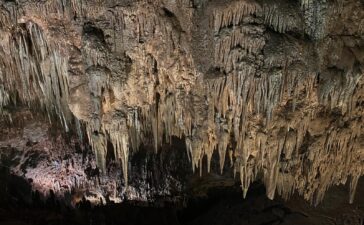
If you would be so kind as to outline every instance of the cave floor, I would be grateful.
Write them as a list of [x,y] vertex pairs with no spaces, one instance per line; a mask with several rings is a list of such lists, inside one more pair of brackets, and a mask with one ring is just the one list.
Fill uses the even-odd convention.
[[266,198],[264,187],[257,183],[248,194],[247,198],[243,201],[239,186],[209,190],[208,197],[190,199],[185,207],[166,205],[157,207],[141,205],[137,203],[129,202],[121,204],[110,204],[106,206],[92,207],[86,203],[80,203],[75,210],[64,206],[50,197],[46,202],[34,200],[32,205],[25,205],[18,201],[16,196],[12,196],[10,205],[0,207],[0,225],[59,225],[63,224],[72,225],[90,225],[94,224],[101,225],[114,225],[118,224],[127,225],[223,225],[329,225],[364,225],[364,180],[360,179],[355,204],[348,204],[347,187],[342,186],[334,187],[328,192],[323,202],[315,207],[298,196],[294,196],[288,201],[277,199],[272,201]]

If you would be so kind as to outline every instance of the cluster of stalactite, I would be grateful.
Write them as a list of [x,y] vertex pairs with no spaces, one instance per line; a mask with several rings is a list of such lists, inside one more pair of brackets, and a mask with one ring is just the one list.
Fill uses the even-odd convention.
[[[364,172],[364,156],[362,114],[364,90],[362,76],[363,54],[354,49],[360,48],[360,37],[347,42],[331,37],[322,41],[312,42],[324,37],[331,27],[327,27],[327,1],[307,0],[290,5],[285,1],[251,1],[203,2],[201,10],[189,1],[139,1],[122,4],[107,3],[102,1],[60,0],[49,0],[44,3],[33,1],[25,3],[2,2],[0,13],[1,42],[0,49],[0,110],[10,102],[20,102],[34,108],[39,106],[50,114],[56,115],[66,128],[72,119],[70,112],[86,125],[86,132],[101,170],[106,173],[106,156],[109,142],[113,146],[114,156],[121,162],[125,183],[127,183],[129,155],[141,145],[153,145],[156,151],[162,144],[170,142],[172,135],[184,139],[193,170],[203,168],[205,158],[209,173],[213,152],[217,150],[220,160],[220,168],[223,173],[225,158],[229,159],[235,173],[239,173],[244,196],[253,180],[262,179],[267,187],[267,196],[273,198],[276,192],[287,199],[295,190],[314,203],[320,202],[330,186],[351,180],[351,201],[353,200],[357,181]],[[212,57],[206,72],[198,70],[199,58]],[[288,32],[304,32],[311,40],[283,34]],[[206,50],[194,51],[200,46],[192,43],[209,43]],[[329,51],[334,47],[339,50],[331,58]],[[362,13],[355,11],[357,17],[364,21]],[[362,29],[358,27],[356,36],[363,35]],[[200,24],[197,35],[193,24]],[[344,62],[337,62],[341,57],[350,58]],[[205,17],[208,23],[196,21]]]
[[[13,104],[25,104],[36,110],[44,110],[49,116],[51,121],[51,115],[59,116],[59,120],[63,125],[68,132],[68,119],[69,113],[67,99],[68,101],[68,64],[66,56],[62,54],[62,47],[55,42],[48,42],[43,31],[38,24],[31,20],[25,20],[17,19],[19,12],[15,12],[14,8],[9,6],[7,10],[2,9],[3,19],[1,29],[2,37],[0,51],[2,56],[0,62],[1,69],[0,76],[1,84],[0,105],[2,109],[11,102]],[[9,23],[13,20],[13,24]]]

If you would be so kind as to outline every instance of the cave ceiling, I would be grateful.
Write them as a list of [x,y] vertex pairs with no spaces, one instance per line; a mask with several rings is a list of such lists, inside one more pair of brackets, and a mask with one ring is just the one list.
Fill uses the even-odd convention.
[[[158,152],[162,145],[170,143],[176,138],[183,140],[186,159],[195,173],[199,173],[204,169],[210,171],[213,155],[217,154],[221,173],[226,163],[231,167],[230,172],[239,178],[245,196],[251,183],[259,179],[265,184],[268,197],[272,199],[277,194],[287,199],[294,191],[313,203],[321,202],[327,189],[334,185],[350,183],[350,201],[353,201],[358,180],[364,173],[364,40],[364,2],[358,0],[135,0],[0,0],[0,109],[3,124],[14,122],[14,107],[25,107],[34,113],[43,113],[51,124],[59,124],[66,133],[74,131],[88,140],[95,156],[95,162],[102,174],[108,174],[107,153],[109,148],[120,163],[120,170],[127,189],[130,156],[142,146],[150,146],[150,151]],[[9,145],[8,141],[3,137],[0,145]]]

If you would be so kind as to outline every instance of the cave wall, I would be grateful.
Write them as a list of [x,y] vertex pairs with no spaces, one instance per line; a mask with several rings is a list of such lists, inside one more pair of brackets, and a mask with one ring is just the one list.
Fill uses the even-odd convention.
[[[50,122],[59,124],[65,132],[73,132],[87,139],[95,155],[95,163],[104,177],[108,174],[107,156],[110,149],[121,167],[124,188],[128,186],[131,156],[142,146],[148,146],[156,152],[176,138],[184,140],[185,150],[193,171],[205,168],[209,172],[214,152],[218,153],[221,174],[227,161],[231,167],[230,172],[240,178],[244,196],[253,180],[264,181],[270,199],[277,193],[287,199],[294,191],[313,203],[319,203],[330,186],[350,182],[350,201],[353,201],[358,178],[364,174],[364,142],[362,118],[364,103],[364,66],[364,3],[359,0],[277,0],[273,1],[257,0],[142,0],[138,1],[118,0],[36,0],[1,1],[0,9],[0,109],[3,125],[14,122],[14,107],[27,107],[30,111],[45,114]],[[4,146],[9,146],[9,139],[5,138]]]

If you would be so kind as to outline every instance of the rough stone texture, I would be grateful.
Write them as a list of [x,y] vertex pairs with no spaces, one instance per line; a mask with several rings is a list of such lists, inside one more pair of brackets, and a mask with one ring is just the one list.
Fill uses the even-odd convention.
[[[12,124],[11,128],[4,128],[0,133],[0,169],[8,169],[9,173],[26,183],[30,183],[32,190],[39,193],[42,198],[46,198],[52,195],[64,204],[74,206],[85,198],[94,205],[103,204],[110,202],[119,203],[125,200],[140,202],[153,205],[161,205],[165,202],[181,204],[186,195],[187,177],[193,175],[186,155],[183,146],[174,149],[170,146],[166,146],[157,154],[144,148],[140,149],[131,156],[129,164],[130,170],[129,176],[130,182],[126,190],[119,162],[115,160],[110,149],[107,156],[107,174],[100,173],[90,147],[71,135],[65,135],[60,131],[49,125],[46,120],[42,119],[33,120],[33,115],[27,110],[20,110],[12,115],[17,122]],[[27,195],[25,190],[21,190],[19,186],[20,195],[15,198]],[[27,193],[30,195],[25,198],[27,203],[31,205],[31,193]],[[5,184],[10,181],[0,179]]]
[[[259,179],[265,183],[268,197],[272,199],[276,193],[288,199],[295,190],[306,199],[316,204],[322,200],[327,188],[350,181],[350,201],[353,201],[358,180],[364,173],[363,99],[364,93],[364,3],[359,0],[255,0],[142,0],[138,1],[118,0],[27,0],[1,1],[0,12],[0,107],[4,120],[14,121],[11,109],[14,105],[28,106],[32,112],[45,112],[51,122],[61,124],[65,132],[77,132],[79,137],[86,136],[95,154],[95,161],[104,177],[108,177],[107,154],[109,149],[122,168],[123,184],[127,188],[129,175],[135,168],[129,166],[132,154],[142,146],[154,146],[156,151],[176,137],[183,140],[193,169],[210,170],[213,151],[218,153],[221,173],[227,160],[234,167],[230,171],[240,177],[244,197],[252,181]],[[118,179],[111,179],[118,188],[122,188]],[[66,179],[77,176],[71,173]],[[65,153],[54,153],[58,157]]]

